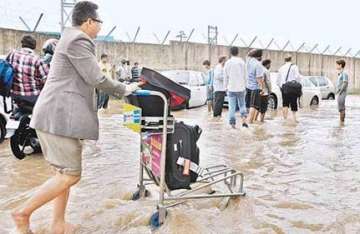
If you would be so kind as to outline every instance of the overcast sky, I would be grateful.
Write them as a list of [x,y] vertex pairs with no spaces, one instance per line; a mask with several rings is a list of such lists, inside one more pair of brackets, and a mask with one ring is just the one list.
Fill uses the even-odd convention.
[[[217,1],[191,0],[110,0],[93,0],[100,5],[100,17],[105,21],[102,34],[107,34],[114,25],[118,26],[113,35],[117,39],[128,41],[127,33],[133,38],[138,26],[142,27],[139,36],[140,41],[156,43],[157,39],[152,33],[156,33],[160,40],[165,36],[167,30],[172,30],[169,39],[175,39],[179,31],[183,30],[188,34],[195,27],[195,31],[192,40],[205,42],[206,38],[208,25],[216,25],[219,29],[219,42],[223,44],[230,43],[235,35],[239,32],[239,37],[235,44],[243,45],[240,36],[248,44],[254,36],[258,35],[261,40],[257,42],[257,46],[265,45],[274,37],[280,46],[284,45],[287,40],[292,40],[292,47],[297,47],[303,42],[307,42],[308,48],[318,43],[320,44],[319,49],[321,50],[330,44],[333,51],[342,45],[344,53],[349,48],[353,48],[353,53],[360,49],[358,26],[360,4],[359,0],[344,0],[340,1],[328,0],[224,0]],[[38,30],[51,31],[58,31],[60,18],[60,0],[34,0],[30,1],[18,0],[0,0],[0,27],[11,27],[21,29],[25,29],[18,17],[22,16],[32,28],[35,24],[38,16],[42,11],[45,15]]]

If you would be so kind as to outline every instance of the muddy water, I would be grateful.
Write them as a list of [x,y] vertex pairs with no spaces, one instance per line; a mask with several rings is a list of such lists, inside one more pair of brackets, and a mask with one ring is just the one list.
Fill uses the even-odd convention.
[[[171,209],[167,221],[157,232],[164,233],[360,233],[360,161],[358,157],[360,150],[360,121],[360,97],[353,96],[348,98],[348,113],[346,126],[339,126],[335,102],[323,102],[317,110],[302,110],[300,114],[300,123],[295,126],[285,122],[274,113],[267,120],[266,124],[251,126],[248,130],[242,129],[232,130],[225,124],[226,120],[218,121],[210,120],[205,107],[176,113],[176,117],[188,123],[200,124],[204,131],[199,143],[201,150],[201,165],[227,164],[245,173],[245,185],[247,197],[231,201],[225,210],[219,200],[203,200],[184,204]],[[155,206],[155,201],[158,196],[156,188],[151,187],[152,196],[145,200],[133,202],[129,200],[130,193],[136,189],[138,170],[138,136],[121,126],[121,118],[113,104],[113,109],[109,112],[101,115],[101,135],[99,141],[90,141],[86,143],[82,181],[73,189],[69,208],[68,219],[79,225],[79,233],[152,233],[147,224]],[[0,146],[0,234],[5,233],[13,227],[9,215],[10,210],[30,196],[52,173],[40,155],[30,157],[23,161],[17,161],[11,155],[7,141]],[[47,233],[51,217],[51,203],[34,213],[32,220],[33,229],[38,233]]]

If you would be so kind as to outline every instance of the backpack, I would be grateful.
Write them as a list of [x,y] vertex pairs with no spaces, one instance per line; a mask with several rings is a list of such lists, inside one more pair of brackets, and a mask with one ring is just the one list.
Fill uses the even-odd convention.
[[13,69],[11,65],[6,60],[2,59],[0,59],[0,95],[5,97],[9,97],[10,95],[10,91],[12,87],[13,81]]

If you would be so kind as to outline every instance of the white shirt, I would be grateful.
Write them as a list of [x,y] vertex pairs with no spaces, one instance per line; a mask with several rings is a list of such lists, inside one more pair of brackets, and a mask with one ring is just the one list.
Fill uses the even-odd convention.
[[120,65],[119,69],[118,70],[118,74],[120,75],[120,79],[127,80],[129,80],[131,76],[131,68],[130,70],[129,66],[125,65]]
[[[298,66],[294,64],[293,63],[293,66],[291,62],[287,62],[279,69],[278,73],[277,84],[280,88],[285,82],[286,84],[286,78],[289,71],[289,73],[287,81],[291,81],[295,80],[299,82],[300,82],[302,77],[299,72]],[[289,69],[289,67],[290,68],[290,72]],[[291,66],[291,69],[290,67]]]
[[124,67],[121,65],[120,64],[118,71],[117,71],[119,75],[119,78],[125,80],[126,76]]
[[220,91],[224,91],[226,90],[224,86],[224,67],[220,64],[219,64],[215,66],[214,71],[214,77],[213,84],[214,92]]
[[224,70],[224,86],[228,91],[233,92],[241,92],[245,91],[247,79],[245,63],[243,59],[239,57],[232,57],[225,63]]

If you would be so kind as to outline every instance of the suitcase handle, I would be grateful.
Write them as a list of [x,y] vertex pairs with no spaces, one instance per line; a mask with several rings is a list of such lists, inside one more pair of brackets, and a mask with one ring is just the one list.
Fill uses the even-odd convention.
[[151,91],[145,90],[138,90],[134,92],[134,95],[139,96],[150,96],[151,95]]

